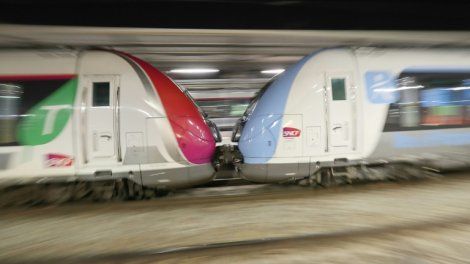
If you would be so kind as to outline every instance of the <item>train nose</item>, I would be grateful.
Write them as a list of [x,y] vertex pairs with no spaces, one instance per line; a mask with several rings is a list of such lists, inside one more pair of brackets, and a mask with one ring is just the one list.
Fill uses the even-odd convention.
[[282,115],[262,115],[258,116],[255,116],[246,122],[241,133],[238,143],[238,147],[245,158],[257,158],[268,159],[272,157],[276,148],[279,136],[282,119]]
[[140,66],[148,77],[157,93],[160,99],[177,140],[178,146],[187,160],[192,163],[197,164],[211,163],[213,154],[215,153],[215,141],[212,135],[211,130],[206,123],[195,105],[185,92],[181,89],[167,76],[156,69],[148,63],[138,58],[132,56],[128,54],[120,53],[129,58]]
[[196,164],[211,163],[215,150],[215,140],[212,134],[211,130],[201,117],[197,117],[186,116],[173,119],[177,139],[179,147],[188,161]]

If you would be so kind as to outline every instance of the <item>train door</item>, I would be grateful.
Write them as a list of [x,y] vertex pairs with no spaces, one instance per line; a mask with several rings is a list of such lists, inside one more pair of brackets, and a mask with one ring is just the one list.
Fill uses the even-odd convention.
[[349,150],[354,150],[355,138],[355,127],[354,108],[354,92],[351,77],[351,73],[327,73],[325,80],[325,91],[326,113],[327,111],[326,119],[327,137],[326,148],[327,152],[343,152]]
[[84,121],[85,127],[84,132],[85,162],[89,165],[100,165],[98,164],[108,165],[119,161],[118,144],[119,137],[118,124],[118,106],[119,80],[117,76],[109,75],[86,75],[85,103],[85,110]]

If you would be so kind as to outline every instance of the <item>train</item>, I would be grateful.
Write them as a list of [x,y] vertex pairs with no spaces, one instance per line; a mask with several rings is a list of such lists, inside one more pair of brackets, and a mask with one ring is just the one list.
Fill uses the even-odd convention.
[[150,197],[160,190],[173,190],[212,182],[219,167],[234,168],[236,175],[251,182],[266,183],[292,182],[327,185],[341,180],[368,179],[382,179],[390,174],[404,174],[422,173],[421,169],[434,170],[470,167],[470,74],[469,51],[463,49],[339,47],[315,51],[270,80],[254,97],[235,126],[232,135],[233,146],[221,145],[221,135],[217,126],[195,102],[189,92],[150,64],[129,54],[113,50],[0,50],[0,186],[67,186],[59,196],[71,193],[80,198],[91,192],[105,194],[109,197]]
[[308,179],[314,183],[329,182],[337,176],[344,179],[354,178],[368,168],[393,166],[398,164],[435,170],[467,168],[470,164],[470,51],[462,49],[423,48],[337,47],[315,51],[271,80],[252,101],[234,129],[232,141],[238,142],[240,157],[236,162],[236,169],[241,177],[254,182],[280,182]]
[[0,55],[0,184],[4,186],[42,183],[126,181],[131,190],[146,188],[165,189],[182,188],[208,182],[214,177],[215,169],[213,162],[216,141],[220,140],[220,134],[215,124],[207,119],[205,114],[194,102],[188,92],[150,64],[129,54],[111,50],[1,50]]

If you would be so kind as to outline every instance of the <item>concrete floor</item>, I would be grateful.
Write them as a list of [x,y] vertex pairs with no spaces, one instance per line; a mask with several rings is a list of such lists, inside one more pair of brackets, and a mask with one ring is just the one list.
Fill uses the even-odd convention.
[[[169,263],[219,262],[270,263],[310,263],[314,262],[345,263],[470,263],[470,251],[466,250],[470,245],[470,177],[461,176],[404,184],[384,183],[320,190],[274,187],[273,191],[261,192],[255,188],[250,191],[241,191],[242,196],[235,195],[184,198],[177,195],[159,200],[142,202],[89,204],[27,209],[16,208],[0,210],[0,263],[13,262],[94,262],[111,263],[119,262],[140,263],[152,263],[158,260]],[[155,253],[162,249],[205,244],[267,238],[295,237],[308,235],[306,239],[281,241],[270,245],[260,245],[165,255]],[[134,256],[141,256],[133,258],[120,256]]]

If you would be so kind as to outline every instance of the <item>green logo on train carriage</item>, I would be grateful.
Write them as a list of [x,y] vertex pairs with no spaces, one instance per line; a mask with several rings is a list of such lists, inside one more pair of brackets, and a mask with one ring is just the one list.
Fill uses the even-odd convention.
[[18,142],[22,145],[38,145],[48,143],[60,134],[66,125],[73,111],[73,105],[75,97],[77,85],[77,79],[75,78],[68,81],[57,90],[30,109],[20,121],[17,133]]

